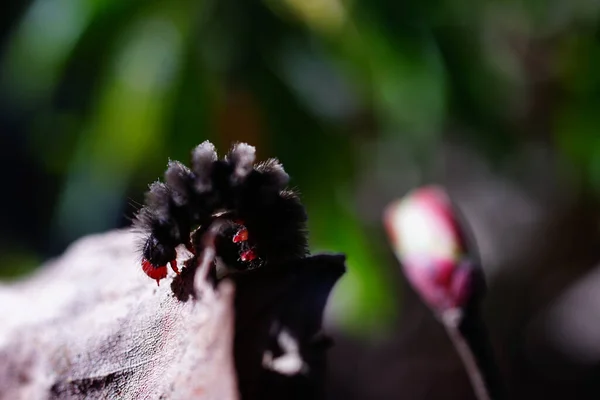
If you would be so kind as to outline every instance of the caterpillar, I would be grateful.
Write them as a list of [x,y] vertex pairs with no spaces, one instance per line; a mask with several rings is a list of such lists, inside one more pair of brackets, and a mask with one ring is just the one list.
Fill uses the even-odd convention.
[[164,182],[156,181],[149,186],[144,205],[135,215],[134,228],[142,234],[141,255],[141,266],[146,275],[160,283],[168,274],[167,264],[178,274],[176,247],[183,244],[192,252],[198,254],[201,244],[193,242],[194,232],[207,228],[215,218],[225,219],[216,241],[217,255],[220,261],[233,270],[249,270],[268,264],[278,264],[307,256],[309,252],[306,225],[307,215],[296,191],[287,188],[289,177],[280,162],[274,158],[255,164],[256,152],[254,147],[245,143],[235,143],[223,159],[219,159],[213,143],[205,141],[192,150],[190,168],[178,161],[169,161],[164,177]]

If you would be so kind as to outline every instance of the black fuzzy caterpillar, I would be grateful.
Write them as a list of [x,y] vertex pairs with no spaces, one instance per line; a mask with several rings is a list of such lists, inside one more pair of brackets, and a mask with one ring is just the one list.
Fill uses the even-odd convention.
[[145,273],[158,282],[167,275],[167,263],[178,273],[176,261],[176,247],[183,244],[194,253],[201,251],[191,239],[193,230],[206,228],[216,217],[228,220],[217,239],[217,254],[229,268],[252,269],[267,263],[276,264],[308,256],[305,209],[296,193],[286,188],[290,178],[277,159],[271,159],[255,165],[255,148],[245,143],[235,144],[224,159],[219,160],[213,144],[206,140],[192,151],[191,169],[177,161],[169,161],[163,182],[158,181],[151,184],[146,196],[145,205],[137,212],[133,226],[143,234],[142,255],[142,266]]

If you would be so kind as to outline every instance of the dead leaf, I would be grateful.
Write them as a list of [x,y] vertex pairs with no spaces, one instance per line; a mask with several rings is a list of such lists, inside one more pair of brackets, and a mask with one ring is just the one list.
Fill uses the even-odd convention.
[[[196,296],[183,297],[174,295],[175,284],[169,284],[170,276],[158,287],[141,270],[136,252],[136,237],[131,232],[116,231],[80,239],[59,258],[44,265],[37,274],[20,282],[0,286],[0,399],[132,398],[139,399],[238,399],[238,369],[241,383],[257,378],[259,392],[275,393],[287,390],[297,381],[263,367],[263,352],[278,352],[277,338],[283,329],[298,341],[299,353],[304,359],[310,374],[298,373],[303,387],[316,388],[321,378],[322,367],[313,367],[314,361],[324,358],[324,350],[311,340],[319,337],[322,308],[332,286],[343,272],[343,256],[319,256],[307,258],[296,265],[237,277],[238,295],[234,299],[234,283],[224,280],[216,288],[190,273],[179,278],[195,289]],[[253,398],[253,391],[242,386],[243,398]],[[298,301],[307,306],[300,311]],[[234,302],[240,310],[234,313]]]

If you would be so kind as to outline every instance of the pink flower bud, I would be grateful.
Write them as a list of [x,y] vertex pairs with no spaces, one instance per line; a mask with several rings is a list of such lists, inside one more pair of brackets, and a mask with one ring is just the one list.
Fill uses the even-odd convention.
[[442,188],[435,186],[429,186],[414,190],[402,199],[392,203],[385,209],[384,222],[394,253],[400,262],[409,281],[428,306],[440,313],[450,309],[461,308],[468,302],[473,275],[473,266],[468,257],[465,238],[456,218],[450,199]]

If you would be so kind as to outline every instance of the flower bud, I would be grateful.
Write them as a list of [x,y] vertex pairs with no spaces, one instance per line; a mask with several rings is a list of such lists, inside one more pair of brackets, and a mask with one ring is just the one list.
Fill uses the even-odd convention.
[[386,209],[384,215],[384,222],[394,253],[401,264],[405,274],[415,290],[428,306],[439,313],[452,309],[463,308],[469,299],[473,278],[474,266],[467,253],[465,236],[457,220],[455,211],[446,192],[442,188],[435,186],[427,186],[413,191],[401,199],[390,204]]

